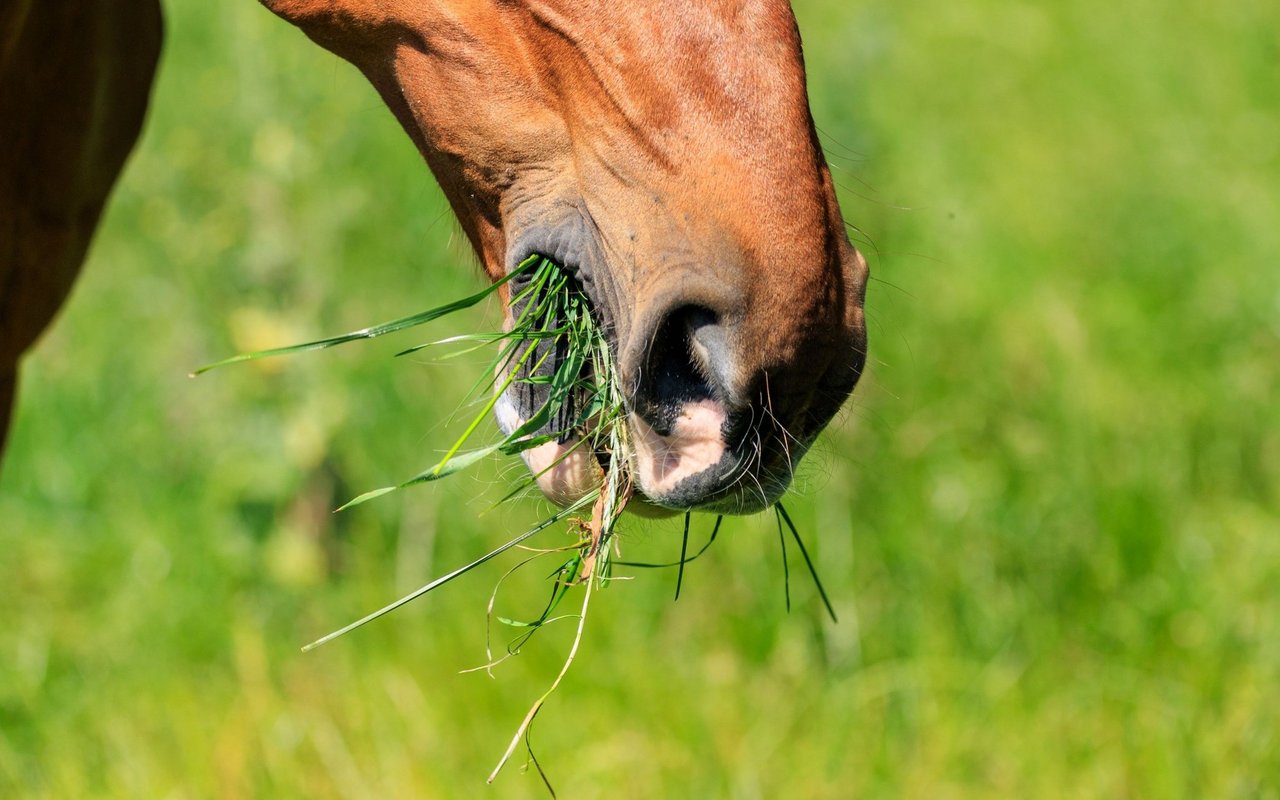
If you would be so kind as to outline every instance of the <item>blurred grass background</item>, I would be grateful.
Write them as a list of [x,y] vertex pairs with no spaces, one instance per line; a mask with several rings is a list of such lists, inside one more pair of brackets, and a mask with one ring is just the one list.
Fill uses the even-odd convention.
[[[817,555],[842,621],[831,626],[793,558],[794,612],[784,613],[776,535],[768,518],[730,521],[722,542],[688,571],[680,604],[670,603],[674,575],[650,573],[598,595],[578,662],[533,729],[538,753],[563,797],[1277,797],[1280,764],[1280,10],[1264,0],[1173,9],[1162,2],[969,3],[798,0],[815,115],[875,277],[868,299],[874,361],[849,407],[808,462],[790,504]],[[513,763],[490,790],[482,782],[525,710],[556,673],[569,630],[550,631],[495,675],[457,673],[484,661],[484,603],[503,567],[492,566],[373,626],[305,657],[297,646],[499,543],[546,512],[535,500],[482,515],[507,484],[502,469],[396,495],[335,518],[328,510],[359,491],[415,473],[449,440],[449,417],[480,364],[391,361],[399,345],[494,324],[492,308],[404,337],[187,379],[187,370],[230,352],[363,326],[473,291],[480,280],[444,201],[411,145],[359,75],[250,2],[209,4],[168,2],[168,43],[147,133],[120,186],[73,299],[28,361],[0,498],[0,797],[542,797],[540,782]],[[629,557],[675,557],[677,524],[632,523],[624,546]],[[517,614],[543,590],[533,574],[502,606]]]

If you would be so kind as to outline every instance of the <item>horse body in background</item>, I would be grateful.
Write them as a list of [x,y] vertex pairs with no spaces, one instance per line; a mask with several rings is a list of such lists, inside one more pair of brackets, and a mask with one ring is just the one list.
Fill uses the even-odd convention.
[[[543,0],[262,0],[264,5],[364,72],[419,149],[441,186],[489,277],[497,281],[534,253],[553,258],[580,283],[610,338],[627,399],[631,475],[640,494],[659,506],[745,513],[769,505],[788,487],[797,460],[851,392],[866,358],[862,305],[868,269],[847,235],[809,111],[799,33],[786,0],[639,0],[633,3]],[[586,492],[595,469],[588,459],[560,459],[569,444],[551,443],[525,455],[545,494],[563,503]],[[17,282],[38,299],[11,294],[8,281],[0,308],[39,303],[37,332],[64,295]],[[144,103],[151,69],[137,69],[105,88]],[[499,401],[499,423],[511,427],[534,412],[517,393]],[[17,262],[18,272],[75,274],[37,259]],[[40,94],[9,95],[1,98],[37,116]],[[88,173],[114,178],[120,162],[103,157]],[[31,339],[13,338],[5,330],[5,356],[15,358]],[[99,16],[151,4],[89,4]],[[12,241],[31,241],[27,228],[15,226]],[[93,58],[124,58],[100,46]],[[47,12],[31,3],[17,3],[31,15]],[[116,136],[126,149],[137,129]]]
[[56,2],[45,0],[0,0],[0,454],[3,447],[16,385],[18,363],[62,305],[80,269],[105,202],[142,127],[162,40],[161,12],[157,0]]

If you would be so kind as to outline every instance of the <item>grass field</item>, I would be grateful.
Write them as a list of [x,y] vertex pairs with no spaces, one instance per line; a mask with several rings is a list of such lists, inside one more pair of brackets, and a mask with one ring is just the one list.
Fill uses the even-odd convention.
[[[644,573],[597,596],[576,665],[534,726],[534,747],[562,797],[747,798],[1005,797],[1248,798],[1280,796],[1280,31],[1280,11],[1268,0],[1174,8],[1151,0],[1047,4],[797,0],[816,119],[874,275],[868,300],[874,358],[860,388],[806,466],[788,503],[815,551],[841,621],[833,626],[793,556],[790,615],[772,518],[730,520],[711,552],[687,570],[679,603],[671,573]],[[448,319],[427,332],[186,378],[189,369],[230,353],[360,327],[475,291],[481,281],[444,201],[412,147],[362,77],[250,2],[204,3],[168,3],[169,38],[151,119],[68,307],[28,360],[0,496],[0,797],[542,797],[545,790],[518,758],[489,789],[483,781],[528,707],[559,670],[572,626],[549,630],[494,674],[458,672],[484,662],[485,604],[508,559],[327,647],[303,656],[298,646],[506,540],[548,511],[532,499],[485,513],[514,478],[514,465],[390,496],[334,517],[337,503],[425,468],[458,428],[451,414],[485,363],[390,359],[403,345],[495,324],[495,307]],[[675,558],[679,523],[630,522],[622,535],[629,558]],[[546,586],[533,572],[515,579],[499,610],[526,614]]]

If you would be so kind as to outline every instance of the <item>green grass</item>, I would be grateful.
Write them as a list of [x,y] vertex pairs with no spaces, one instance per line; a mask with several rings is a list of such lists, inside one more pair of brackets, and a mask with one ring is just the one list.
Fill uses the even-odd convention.
[[[1280,783],[1280,496],[1280,81],[1274,3],[1180,9],[1145,0],[1124,7],[1084,0],[1049,6],[801,2],[814,113],[875,276],[868,299],[873,362],[847,411],[809,459],[788,502],[841,622],[828,621],[816,588],[795,579],[788,616],[774,519],[725,520],[714,546],[686,568],[677,604],[674,571],[645,571],[596,595],[578,660],[532,728],[534,748],[561,796],[734,797],[1270,797]],[[468,424],[467,396],[490,356],[391,358],[410,343],[401,335],[288,360],[264,360],[190,380],[187,371],[224,355],[349,330],[477,292],[482,281],[414,149],[361,77],[252,4],[169,4],[170,40],[153,116],[70,304],[29,361],[0,493],[0,796],[544,796],[538,777],[508,768],[487,791],[482,783],[528,707],[558,673],[575,631],[560,621],[493,673],[457,673],[484,663],[489,593],[513,557],[308,655],[299,646],[508,540],[550,511],[536,498],[487,510],[522,477],[520,467],[491,465],[332,515],[337,504],[432,465]],[[682,524],[626,522],[619,561],[670,562],[680,557]],[[542,566],[504,581],[493,615],[520,620],[547,600]],[[497,304],[486,302],[436,324],[442,337],[495,329]],[[713,520],[694,516],[689,550],[711,534]]]

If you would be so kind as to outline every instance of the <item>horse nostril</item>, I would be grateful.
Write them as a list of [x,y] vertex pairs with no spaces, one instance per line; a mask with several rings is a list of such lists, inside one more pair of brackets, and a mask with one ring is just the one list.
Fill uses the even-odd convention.
[[720,399],[726,400],[730,394],[730,382],[728,378],[732,360],[728,332],[725,326],[720,324],[715,314],[705,309],[693,308],[687,319],[691,355],[696,368],[713,387]]
[[685,404],[701,400],[718,399],[723,393],[719,366],[726,356],[725,336],[715,313],[705,307],[686,305],[675,309],[660,322],[649,346],[636,396],[637,404],[658,433],[668,435],[680,408]]

